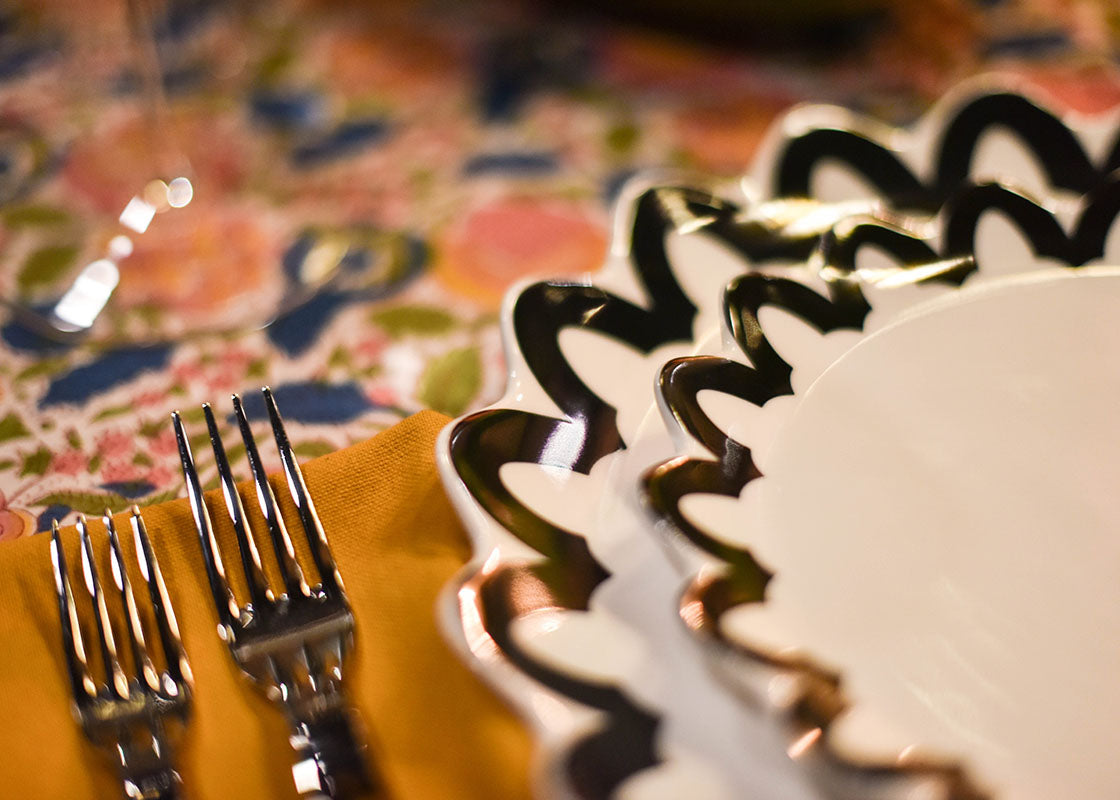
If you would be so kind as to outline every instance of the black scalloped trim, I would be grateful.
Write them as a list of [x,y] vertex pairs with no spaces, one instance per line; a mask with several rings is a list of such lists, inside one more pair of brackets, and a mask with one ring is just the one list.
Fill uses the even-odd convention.
[[1120,134],[1115,139],[1105,160],[1093,165],[1076,136],[1059,117],[1023,96],[1010,92],[996,92],[976,97],[956,111],[935,143],[932,177],[923,181],[910,170],[888,144],[876,140],[874,133],[836,128],[814,128],[789,139],[778,153],[770,189],[774,196],[810,196],[814,174],[824,162],[840,162],[870,183],[891,206],[901,209],[935,212],[966,183],[977,144],[987,132],[998,129],[1012,134],[1029,149],[1054,188],[1087,193],[1120,166]]
[[644,308],[601,289],[583,284],[548,282],[531,285],[517,298],[512,315],[516,342],[537,382],[564,413],[559,419],[514,409],[488,409],[457,422],[450,436],[451,459],[456,471],[476,502],[504,528],[547,559],[531,566],[511,565],[479,578],[479,595],[485,628],[507,659],[538,683],[607,715],[603,727],[574,743],[564,757],[568,780],[581,799],[607,798],[626,777],[659,763],[654,741],[659,720],[631,702],[617,687],[583,681],[538,660],[518,646],[509,633],[514,619],[545,608],[587,610],[592,593],[610,574],[592,555],[583,536],[549,523],[519,501],[500,481],[500,469],[506,463],[527,462],[561,467],[586,474],[600,458],[625,447],[616,424],[616,410],[581,381],[560,350],[558,334],[569,325],[601,332],[646,353],[669,342],[690,339],[696,309],[681,287],[665,250],[666,236],[681,225],[697,223],[709,234],[750,260],[805,259],[820,242],[816,235],[793,239],[769,233],[757,224],[738,220],[739,207],[693,189],[667,187],[648,190],[636,202],[631,241],[631,259],[634,270],[650,301]]

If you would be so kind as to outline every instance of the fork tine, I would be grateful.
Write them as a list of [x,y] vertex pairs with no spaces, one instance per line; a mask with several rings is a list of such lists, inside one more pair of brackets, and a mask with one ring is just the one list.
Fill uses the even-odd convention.
[[221,626],[220,632],[225,639],[240,621],[240,610],[226,578],[224,567],[214,534],[211,520],[206,505],[192,454],[179,413],[172,412],[173,426],[176,434],[181,462],[189,500],[199,536],[209,583]]
[[265,519],[276,557],[287,593],[291,596],[298,594],[309,596],[310,590],[295,556],[295,552],[287,529],[280,514],[273,491],[269,483],[247,418],[240,397],[234,393],[232,400],[241,435],[244,442],[261,512]]
[[212,409],[207,403],[203,408],[212,449],[214,454],[227,510],[234,527],[246,580],[253,606],[257,613],[261,613],[271,604],[273,597],[263,570],[258,550],[254,539],[247,530],[244,507],[237,489]]
[[264,387],[262,391],[292,498],[296,505],[324,590],[337,594],[343,590],[342,581],[334,562],[326,535],[313,502],[308,492],[302,472],[297,462],[270,387]]
[[59,607],[60,621],[63,637],[63,646],[75,701],[81,703],[82,698],[89,699],[97,695],[96,685],[89,668],[76,607],[68,575],[68,571],[57,521],[52,521],[51,548],[51,558]]
[[95,561],[88,526],[85,515],[80,515],[77,523],[82,549],[82,563],[85,585],[94,605],[96,626],[103,663],[109,678],[110,689],[123,700],[129,696],[129,683],[119,662],[110,618]]
[[136,672],[150,689],[157,692],[160,687],[155,667],[148,654],[143,629],[131,583],[126,570],[118,536],[110,511],[106,508],[103,518],[109,540],[112,557],[112,570],[114,581],[119,592],[125,612],[127,623],[126,627]]
[[[177,622],[160,568],[147,533],[145,524],[138,507],[134,505],[131,510],[130,522],[133,531],[136,554],[141,573],[147,585],[156,623],[165,657],[168,675],[176,682],[192,682],[192,674],[181,639]],[[164,688],[170,692],[178,691],[172,686]]]

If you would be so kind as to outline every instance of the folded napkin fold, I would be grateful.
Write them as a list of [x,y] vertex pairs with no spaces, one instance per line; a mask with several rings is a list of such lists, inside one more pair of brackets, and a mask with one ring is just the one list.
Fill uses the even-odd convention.
[[[519,722],[457,659],[438,634],[434,606],[437,594],[469,555],[469,543],[440,486],[434,463],[434,440],[446,418],[425,411],[363,443],[306,463],[304,471],[346,586],[358,624],[356,649],[347,663],[347,685],[367,725],[374,762],[394,799],[528,797],[529,739]],[[39,535],[0,546],[0,796],[76,800],[121,796],[110,758],[87,742],[73,719],[49,556],[49,536]],[[286,725],[280,713],[241,676],[216,632],[216,621],[189,507],[183,499],[142,510],[166,579],[195,677],[195,699],[191,721],[178,741],[178,761],[188,797],[197,800],[294,799]],[[220,539],[231,545],[233,532],[218,495],[208,495]],[[81,580],[75,530],[63,532],[73,582]],[[283,483],[274,482],[287,519],[295,519]],[[132,550],[126,519],[116,520],[130,562]],[[248,512],[259,518],[253,493],[242,491]],[[233,547],[225,548],[230,573],[238,562]],[[111,586],[106,559],[101,578]],[[108,551],[101,536],[98,551]],[[302,529],[293,524],[293,540]]]

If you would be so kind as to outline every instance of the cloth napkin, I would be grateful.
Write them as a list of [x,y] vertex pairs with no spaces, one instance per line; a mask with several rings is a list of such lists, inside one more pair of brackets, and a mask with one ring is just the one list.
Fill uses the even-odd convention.
[[[347,662],[347,685],[369,733],[372,757],[392,798],[528,798],[529,739],[521,724],[457,659],[436,630],[436,595],[469,556],[469,544],[439,484],[434,462],[434,440],[446,417],[424,411],[365,442],[306,463],[305,476],[330,541],[358,623],[356,648]],[[49,535],[39,535],[0,546],[0,796],[76,800],[122,796],[110,757],[88,743],[72,717],[49,554]],[[294,799],[286,725],[280,713],[240,675],[216,632],[216,621],[189,507],[181,500],[142,509],[173,602],[196,680],[192,718],[177,742],[177,755],[187,797],[196,800]],[[232,532],[219,495],[207,495],[231,574],[238,563]],[[108,545],[99,519],[90,523],[111,608],[120,610],[108,566]],[[78,603],[85,606],[75,530],[64,530],[64,546]],[[148,602],[134,559],[127,516],[116,520],[142,605]],[[273,480],[287,520],[296,520],[284,483]],[[252,520],[260,521],[254,495],[243,486],[242,497]],[[293,540],[303,539],[298,523],[292,525]]]

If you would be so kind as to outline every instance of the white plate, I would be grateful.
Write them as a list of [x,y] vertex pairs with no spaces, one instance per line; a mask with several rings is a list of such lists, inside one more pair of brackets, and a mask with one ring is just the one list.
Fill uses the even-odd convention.
[[940,303],[866,338],[829,367],[807,392],[758,459],[765,477],[750,483],[736,501],[695,495],[684,511],[696,524],[749,551],[774,574],[762,603],[740,606],[722,619],[725,636],[778,659],[803,658],[841,677],[844,696],[851,705],[828,729],[836,749],[869,760],[926,756],[964,763],[977,785],[1006,800],[1120,796],[1120,769],[1115,758],[1120,689],[1114,673],[1120,661],[1120,507],[1115,486],[1120,477],[1120,341],[1115,324],[1120,302],[1120,269],[1092,268],[1080,274],[1060,270],[962,293],[956,302]]
[[[620,205],[613,258],[601,274],[582,282],[549,282],[518,287],[508,297],[502,320],[511,380],[504,398],[491,408],[456,421],[442,433],[437,452],[442,478],[475,543],[475,557],[446,595],[444,623],[450,640],[533,724],[544,747],[538,789],[545,796],[655,798],[734,798],[743,787],[794,798],[813,796],[794,768],[782,774],[754,768],[779,760],[784,744],[778,730],[731,701],[707,672],[702,655],[675,617],[677,577],[663,550],[647,534],[636,506],[630,528],[596,526],[609,471],[654,401],[654,378],[666,359],[687,353],[717,325],[722,286],[752,266],[745,253],[772,247],[773,237],[744,233],[738,207],[701,190],[646,183],[633,185]],[[744,742],[751,743],[748,759],[739,757]],[[806,245],[794,244],[801,261]]]
[[[749,698],[788,713],[791,747],[806,757],[816,750],[828,766],[816,772],[829,790],[845,796],[866,796],[867,765],[903,767],[885,772],[907,782],[932,783],[957,798],[994,786],[1011,798],[1039,775],[1025,769],[1018,782],[1009,782],[1007,766],[995,779],[990,766],[977,766],[982,749],[904,743],[883,733],[899,723],[891,719],[888,701],[846,717],[832,748],[818,747],[848,697],[844,690],[848,666],[859,661],[852,653],[881,654],[879,642],[852,634],[858,626],[843,628],[855,646],[844,661],[815,653],[812,641],[800,643],[797,654],[785,649],[793,638],[774,614],[767,614],[770,575],[795,573],[805,562],[777,565],[747,543],[751,526],[773,526],[778,517],[766,503],[737,505],[727,498],[761,492],[773,459],[783,459],[779,434],[820,375],[868,334],[923,314],[932,300],[961,292],[952,286],[927,282],[911,262],[885,259],[875,239],[903,252],[906,235],[878,222],[842,224],[832,250],[845,269],[822,269],[818,280],[801,280],[800,287],[765,276],[744,276],[728,288],[729,330],[712,356],[670,361],[662,374],[659,399],[673,449],[664,462],[645,477],[645,496],[659,528],[668,533],[691,583],[681,599],[680,617],[709,648],[720,673]],[[924,230],[931,257],[944,257],[939,267],[962,266],[952,259],[973,248],[978,269],[965,285],[1000,284],[1012,276],[1065,264],[1120,263],[1120,239],[1113,230],[1120,192],[1115,178],[1106,178],[1086,197],[1034,200],[1002,186],[970,186],[948,199]],[[798,510],[828,519],[830,497],[815,498],[789,489],[798,479],[790,469],[782,486]],[[635,451],[649,455],[664,446],[664,433],[652,424],[639,437]],[[848,431],[847,411],[828,417],[835,430]],[[787,603],[782,620],[798,616],[807,606]],[[1030,697],[1017,697],[1017,713],[1030,715]],[[750,619],[753,638],[735,635]],[[836,561],[834,553],[820,553],[825,569]],[[786,688],[775,697],[774,680]],[[975,768],[962,775],[956,764]]]
[[[703,665],[709,650],[683,634],[674,607],[682,582],[636,510],[631,482],[620,497],[618,476],[670,453],[712,461],[712,454],[676,419],[676,446],[661,431],[645,439],[640,432],[654,407],[653,379],[663,361],[706,347],[720,313],[719,294],[729,276],[748,270],[752,260],[728,251],[759,244],[743,232],[784,226],[786,245],[800,222],[811,225],[805,241],[813,240],[821,222],[795,201],[766,207],[776,218],[744,225],[740,209],[695,190],[648,190],[650,184],[631,190],[620,206],[611,260],[603,272],[582,282],[525,285],[510,294],[501,316],[511,375],[507,393],[494,407],[456,421],[442,434],[437,452],[442,478],[474,541],[475,557],[446,593],[444,628],[466,658],[532,722],[543,745],[539,791],[553,797],[680,797],[686,785],[689,797],[811,797],[821,773],[835,796],[839,779],[852,795],[867,798],[875,791],[864,773],[836,775],[830,764],[808,771],[786,757],[787,751],[815,756],[820,749],[802,746],[713,683]],[[976,233],[978,244],[999,241],[962,217],[995,206],[1024,216],[1035,246],[1064,262],[1080,263],[1093,250],[1100,225],[1085,225],[1091,235],[1067,237],[1062,224],[1078,214],[1078,198],[1048,197],[1044,209],[1006,188],[993,187],[951,202],[957,211],[942,214],[919,239],[905,235],[887,244],[901,247],[907,267],[916,253],[960,267]],[[885,226],[865,221],[839,231],[814,266],[860,267],[860,281],[891,281],[894,266],[876,255]],[[833,221],[852,212],[876,207],[925,208],[892,198],[870,197],[846,207],[815,207]],[[765,186],[788,159],[777,132],[759,166]],[[927,133],[903,148],[908,164],[930,163],[937,136]],[[686,575],[702,567],[718,575],[728,565],[688,545]],[[918,129],[937,132],[971,103],[946,103]],[[914,298],[880,302],[869,318],[886,322],[912,303]],[[970,174],[987,174],[988,153],[1001,154],[1000,148],[984,147],[969,165]],[[1089,168],[1068,175],[1092,181],[1107,159],[1095,151]],[[812,368],[799,361],[795,382],[824,369],[845,345]],[[729,665],[739,682],[747,668],[735,648]],[[882,299],[929,293],[906,287],[880,293]],[[984,227],[1000,231],[1001,212],[984,215]],[[773,701],[800,696],[771,683]],[[795,320],[783,330],[795,339],[805,331]],[[1074,143],[1107,140],[1076,131]],[[1012,161],[1024,169],[1033,162],[1028,154]],[[804,133],[787,126],[787,140]],[[958,222],[938,231],[937,220]]]

